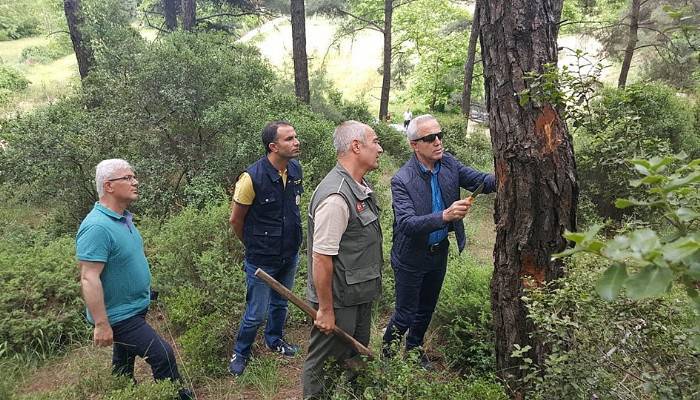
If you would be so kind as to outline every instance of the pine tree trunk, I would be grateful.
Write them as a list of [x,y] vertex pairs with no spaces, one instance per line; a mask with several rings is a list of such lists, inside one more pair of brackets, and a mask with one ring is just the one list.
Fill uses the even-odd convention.
[[165,16],[165,20],[166,26],[169,31],[175,31],[177,28],[177,0],[163,0],[163,7]]
[[563,276],[563,262],[551,260],[551,254],[564,250],[567,244],[562,235],[566,229],[575,230],[578,189],[572,141],[559,109],[545,101],[520,105],[517,94],[528,87],[524,77],[530,71],[542,73],[544,64],[557,62],[557,36],[563,0],[496,0],[481,3],[480,27],[486,96],[497,181],[497,193],[494,218],[497,227],[491,295],[498,375],[507,382],[513,398],[524,398],[524,393],[516,380],[520,375],[519,360],[510,357],[516,346],[532,346],[528,356],[541,366],[548,350],[529,335],[533,328],[521,298],[527,285],[540,285]]
[[64,12],[66,17],[70,35],[77,61],[81,80],[87,77],[88,73],[94,64],[94,58],[92,49],[90,45],[83,35],[82,28],[84,22],[80,4],[80,0],[64,0]]
[[291,16],[293,47],[294,74],[295,78],[295,93],[297,98],[304,103],[309,104],[310,100],[310,95],[308,71],[308,64],[306,48],[305,17],[305,13],[304,0],[291,0],[290,6]]
[[183,24],[183,29],[187,31],[192,31],[196,23],[196,0],[182,0]]
[[387,121],[388,107],[391,79],[391,68],[392,46],[392,26],[393,0],[384,0],[384,27],[383,32],[384,36],[383,59],[383,75],[381,91],[379,115],[380,121]]
[[480,1],[476,0],[469,40],[467,59],[465,63],[465,73],[461,106],[462,112],[465,117],[465,130],[468,126],[471,106],[471,95],[473,75],[475,59],[476,45],[479,34],[479,29]]
[[632,0],[630,14],[630,20],[628,42],[626,48],[618,83],[618,88],[625,88],[627,78],[636,46],[638,39],[638,29],[639,19],[641,0]]

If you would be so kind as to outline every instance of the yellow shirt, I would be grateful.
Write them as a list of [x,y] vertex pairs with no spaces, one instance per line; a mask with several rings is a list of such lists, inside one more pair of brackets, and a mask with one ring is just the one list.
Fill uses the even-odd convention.
[[[246,171],[240,175],[235,185],[233,200],[237,203],[244,205],[252,205],[255,197],[255,192],[253,186],[252,180],[250,176]],[[287,168],[282,171],[278,171],[283,181],[283,185],[286,186],[287,178]]]

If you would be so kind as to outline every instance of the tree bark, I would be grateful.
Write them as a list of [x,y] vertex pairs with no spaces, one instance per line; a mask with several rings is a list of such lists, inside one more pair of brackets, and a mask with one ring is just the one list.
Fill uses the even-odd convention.
[[196,23],[196,0],[182,0],[183,24],[183,29],[187,31],[192,31]]
[[479,29],[480,1],[476,0],[469,40],[467,59],[465,63],[465,73],[461,106],[463,115],[465,116],[465,132],[467,130],[470,115],[471,101],[471,95],[473,75],[475,59],[476,45],[479,34]]
[[618,88],[625,88],[627,78],[638,39],[638,30],[640,10],[641,0],[632,0],[630,14],[629,35],[618,83]]
[[491,295],[497,366],[498,375],[505,380],[514,398],[524,398],[524,393],[517,380],[522,373],[519,360],[511,357],[516,345],[532,347],[527,356],[541,366],[548,350],[535,338],[529,338],[534,329],[521,299],[525,288],[562,277],[564,273],[562,261],[551,261],[551,255],[566,248],[567,242],[562,236],[565,230],[575,230],[578,189],[572,141],[559,108],[544,101],[532,101],[521,107],[517,94],[527,88],[525,77],[528,72],[543,73],[545,63],[557,63],[557,36],[563,0],[496,0],[481,3],[480,30],[487,107],[489,114],[497,187],[494,219],[497,227]]
[[308,62],[306,48],[305,19],[305,13],[304,0],[291,0],[290,6],[293,44],[293,54],[295,85],[295,93],[297,98],[304,103],[309,104],[310,100],[310,95],[308,71]]
[[166,26],[169,31],[175,31],[177,28],[177,0],[163,0],[163,6]]
[[89,43],[84,36],[82,30],[84,19],[81,11],[80,0],[64,0],[64,10],[74,51],[75,52],[80,76],[82,80],[86,78],[90,70],[94,64],[94,57],[92,49]]
[[384,37],[383,58],[383,75],[380,100],[379,117],[380,121],[386,121],[388,114],[388,107],[391,79],[392,36],[392,26],[393,4],[393,0],[384,0],[384,26],[383,33]]

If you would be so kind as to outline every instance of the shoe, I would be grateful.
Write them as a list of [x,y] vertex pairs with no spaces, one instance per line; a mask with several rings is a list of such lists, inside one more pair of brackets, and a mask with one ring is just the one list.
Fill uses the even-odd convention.
[[418,347],[408,350],[407,349],[407,354],[416,354],[415,359],[418,365],[423,369],[427,371],[430,371],[434,369],[432,362],[429,359],[422,348]]
[[179,400],[193,400],[195,399],[194,395],[192,391],[186,388],[183,388],[178,390],[178,396]]
[[397,349],[398,345],[397,343],[389,342],[383,342],[382,345],[381,350],[382,358],[387,359],[389,359],[395,357],[397,353]]
[[271,351],[279,353],[285,356],[291,357],[296,355],[300,349],[297,345],[293,345],[288,343],[283,339],[279,339],[273,346],[267,346]]
[[242,375],[247,365],[247,359],[238,355],[234,353],[231,359],[228,367],[228,371],[234,376],[238,376]]

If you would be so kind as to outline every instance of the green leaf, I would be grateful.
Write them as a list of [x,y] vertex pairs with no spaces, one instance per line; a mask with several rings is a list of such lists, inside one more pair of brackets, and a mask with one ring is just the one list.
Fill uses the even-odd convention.
[[618,198],[615,202],[615,206],[618,208],[622,209],[627,208],[631,206],[642,206],[649,205],[649,203],[647,202],[637,200],[633,199],[626,199]]
[[679,207],[675,212],[676,216],[678,217],[680,221],[685,222],[690,222],[700,217],[700,214],[689,208],[683,207]]
[[688,237],[683,237],[671,243],[666,244],[663,248],[663,255],[664,259],[672,263],[677,263],[690,256],[700,249],[700,242]]
[[596,290],[600,297],[608,301],[612,301],[618,296],[621,289],[628,276],[625,265],[617,264],[607,269],[600,278],[596,286]]
[[629,239],[626,235],[621,235],[615,237],[613,241],[608,242],[604,249],[602,250],[602,254],[607,257],[614,260],[619,261],[623,261],[626,259],[635,256],[629,250]]
[[583,233],[577,232],[572,232],[566,231],[563,236],[568,240],[572,241],[578,244],[582,243],[585,239],[585,235]]
[[685,177],[674,179],[667,185],[663,187],[664,192],[669,192],[685,186],[691,185],[691,184],[700,182],[700,172],[694,172]]
[[647,265],[638,273],[627,279],[624,285],[630,298],[634,300],[658,296],[663,294],[668,290],[669,286],[673,279],[673,272],[668,268],[664,268],[654,265]]
[[637,230],[631,233],[630,238],[629,245],[631,250],[638,253],[643,254],[647,254],[652,252],[656,250],[661,246],[660,241],[655,231],[648,229],[640,229],[642,230]]

